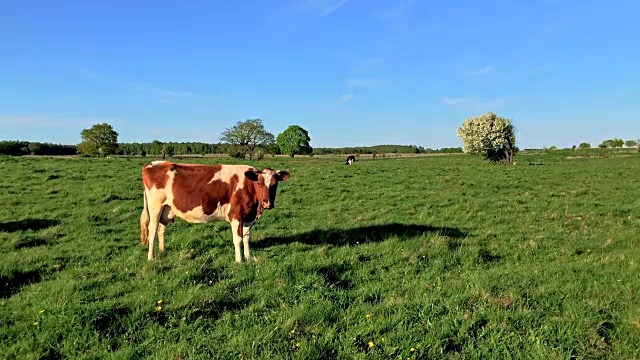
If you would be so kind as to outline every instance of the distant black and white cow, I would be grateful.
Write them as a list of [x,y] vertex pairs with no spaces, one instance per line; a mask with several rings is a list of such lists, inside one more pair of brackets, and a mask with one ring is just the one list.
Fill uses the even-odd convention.
[[355,162],[356,158],[355,155],[349,155],[346,160],[345,163],[345,165],[351,165]]

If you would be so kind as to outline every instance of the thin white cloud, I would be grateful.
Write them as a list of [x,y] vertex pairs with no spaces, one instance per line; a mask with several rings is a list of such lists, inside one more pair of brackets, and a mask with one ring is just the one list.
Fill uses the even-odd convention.
[[444,97],[442,101],[445,105],[456,108],[461,108],[469,110],[480,111],[488,111],[494,108],[499,107],[507,103],[507,98],[498,98],[490,100],[483,101],[473,97],[458,97],[456,98]]
[[59,117],[47,115],[40,116],[36,115],[34,116],[0,116],[0,128],[60,128],[60,129],[89,127],[94,124],[105,122],[111,123],[118,120],[115,118],[101,118],[92,116],[79,118]]
[[181,91],[159,88],[151,84],[147,83],[134,82],[130,82],[129,85],[132,88],[137,91],[144,91],[149,92],[164,98],[195,98],[207,96],[212,94],[199,93],[188,91]]
[[311,14],[322,17],[327,16],[335,12],[345,5],[350,0],[297,0],[297,1],[281,7],[272,12],[265,17],[265,22],[271,22],[276,21],[279,19],[306,14]]
[[97,73],[91,70],[84,67],[78,66],[68,66],[68,68],[77,72],[84,77],[90,80],[96,80],[100,78]]
[[376,57],[374,58],[369,58],[361,59],[359,62],[359,66],[362,68],[368,69],[373,67],[377,67],[385,64],[385,59],[382,57]]
[[416,2],[415,0],[397,0],[392,7],[388,8],[381,13],[380,18],[384,20],[394,20],[402,17],[406,14],[415,6]]
[[454,106],[469,103],[473,99],[469,97],[465,97],[453,98],[446,97],[444,98],[443,99],[443,103],[447,105]]
[[334,12],[343,6],[349,1],[347,0],[341,0],[326,8],[321,12],[320,16],[326,16]]
[[380,83],[381,82],[379,79],[375,78],[350,78],[346,81],[350,87],[368,87],[373,86]]
[[345,93],[340,96],[338,101],[341,102],[347,102],[352,100],[354,95],[353,93]]
[[494,72],[494,67],[490,65],[488,65],[484,67],[473,71],[470,73],[473,75],[486,75],[491,73]]

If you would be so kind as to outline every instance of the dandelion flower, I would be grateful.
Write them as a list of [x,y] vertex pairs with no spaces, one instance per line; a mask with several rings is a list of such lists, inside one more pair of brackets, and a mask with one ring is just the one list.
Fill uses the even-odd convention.
[[296,347],[300,347],[301,345],[300,341],[299,343],[298,341],[295,345]]
[[156,311],[161,311],[162,310],[162,306],[158,305],[160,306],[156,306]]
[[38,326],[39,324],[39,322],[34,322],[33,324],[34,326]]
[[371,340],[368,344],[370,348],[371,348],[375,347],[375,343],[372,341]]
[[369,313],[368,312],[365,316],[366,319],[372,318],[370,317],[373,316]]
[[157,301],[158,306],[159,305],[163,303],[163,299],[161,299]]
[[294,328],[293,331],[292,329],[290,333],[292,334],[296,333],[295,332]]
[[414,353],[415,352],[415,348],[412,347],[410,350],[411,353]]
[[46,311],[43,309],[38,312],[41,314],[45,312]]

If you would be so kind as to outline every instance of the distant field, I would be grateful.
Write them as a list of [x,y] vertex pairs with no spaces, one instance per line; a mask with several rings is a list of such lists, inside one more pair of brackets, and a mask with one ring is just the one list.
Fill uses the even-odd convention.
[[[141,166],[153,158],[74,159],[70,158],[0,158],[0,258],[0,355],[5,358],[224,359],[333,359],[393,358],[402,359],[467,358],[490,359],[640,358],[640,155],[633,153],[559,151],[516,156],[517,166],[492,165],[470,156],[457,155],[363,160],[350,167],[340,158],[268,158],[250,164],[290,169],[293,177],[280,185],[276,209],[266,212],[254,228],[252,250],[261,261],[254,264],[235,264],[230,228],[228,224],[190,225],[181,221],[167,228],[167,255],[151,263],[146,260],[147,249],[139,244],[139,217],[142,206]],[[192,162],[238,161],[203,158]]]

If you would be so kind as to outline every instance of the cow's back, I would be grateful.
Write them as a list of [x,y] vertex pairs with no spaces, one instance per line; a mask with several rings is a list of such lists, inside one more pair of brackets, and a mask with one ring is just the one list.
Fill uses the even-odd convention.
[[231,165],[177,164],[179,163],[163,162],[154,162],[144,167],[143,172],[143,180],[146,187],[158,201],[162,201],[162,205],[170,206],[174,214],[189,222],[207,222],[216,219],[227,219],[234,193],[245,186],[245,171],[255,169],[246,165]]

